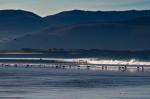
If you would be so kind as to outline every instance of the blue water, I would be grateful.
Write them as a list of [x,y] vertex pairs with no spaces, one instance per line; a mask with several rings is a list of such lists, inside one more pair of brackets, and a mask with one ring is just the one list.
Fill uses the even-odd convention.
[[[28,68],[4,67],[0,67],[0,99],[149,99],[150,95],[150,70],[148,70],[144,72],[129,72],[111,71],[89,70],[67,69],[63,69],[41,68]],[[150,57],[149,53],[125,53],[117,53],[117,54],[105,52],[106,53],[82,54],[35,54],[27,55],[23,54],[15,55],[8,55],[2,54],[1,53],[0,58],[11,58],[15,57],[28,58],[64,58],[93,58],[108,59],[121,59],[126,60],[134,58],[135,59],[149,61]]]
[[0,99],[149,99],[150,95],[150,72],[125,72],[101,71],[79,70],[67,70],[63,69],[31,68],[0,68]]
[[145,61],[150,61],[150,52],[142,51],[144,52],[121,52],[117,51],[119,52],[107,51],[99,51],[101,52],[85,53],[75,54],[59,53],[43,54],[13,54],[15,55],[11,54],[0,54],[0,58],[7,58],[7,57],[11,58],[15,57],[13,58],[20,58],[18,57],[26,58],[30,58],[28,57],[33,58],[93,58],[106,59],[110,59],[125,60],[135,59]]

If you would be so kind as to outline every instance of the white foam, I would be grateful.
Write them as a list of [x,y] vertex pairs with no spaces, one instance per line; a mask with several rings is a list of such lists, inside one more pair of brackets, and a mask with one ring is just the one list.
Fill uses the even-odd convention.
[[150,65],[150,61],[140,61],[135,59],[125,60],[114,60],[112,59],[108,60],[93,58],[79,58],[77,59],[58,59],[58,60],[66,62],[87,62],[89,64],[107,64],[122,65]]
[[89,60],[85,60],[90,64],[112,64],[116,65],[114,64],[119,65],[125,65],[123,64],[130,65],[150,65],[150,61],[140,61],[135,59],[127,60],[112,60],[114,59],[110,60],[105,60],[101,59],[103,60],[97,59],[87,59]]
[[121,65],[125,65],[123,64],[128,65],[150,65],[150,61],[140,61],[135,59],[125,60],[116,60],[110,59],[104,60],[106,59],[91,58],[0,58],[1,59],[17,60],[54,60],[62,62],[85,62],[89,64],[108,64]]

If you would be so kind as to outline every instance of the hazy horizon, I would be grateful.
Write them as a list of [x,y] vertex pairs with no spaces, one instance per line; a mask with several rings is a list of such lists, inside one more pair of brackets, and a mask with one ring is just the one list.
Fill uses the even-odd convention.
[[150,10],[150,9],[140,9],[142,10],[138,9],[140,10],[135,9],[123,10],[94,10],[96,11],[92,10],[87,10],[77,9],[63,10],[59,12],[54,13],[52,14],[50,13],[44,16],[40,15],[40,14],[29,10],[19,9],[0,9],[0,11],[9,10],[11,10],[18,11],[16,10],[20,11],[18,10],[30,12],[35,14],[41,17],[44,17],[57,14],[64,12],[73,11],[77,10],[80,11],[85,11],[96,12],[100,11],[104,12],[111,11],[123,11],[121,12],[128,11],[133,11],[131,10],[140,11],[146,11]]
[[43,16],[52,15],[63,11],[67,11],[76,9],[80,10],[97,11],[116,11],[133,10],[149,10],[150,8],[150,1],[148,0],[127,0],[123,1],[117,0],[91,0],[69,0],[71,1],[64,0],[58,1],[60,0],[43,0],[45,1],[39,0],[5,0],[1,0],[0,3],[0,10],[11,9],[19,9],[27,11],[33,12],[41,16]]

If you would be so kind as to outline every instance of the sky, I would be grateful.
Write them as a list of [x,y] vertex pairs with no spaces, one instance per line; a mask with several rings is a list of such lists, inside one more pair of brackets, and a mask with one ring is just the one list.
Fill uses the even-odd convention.
[[76,9],[83,10],[97,11],[99,10],[104,11],[108,11],[117,10],[115,11],[122,10],[149,10],[150,8],[150,0],[0,0],[0,8],[1,10],[6,9],[20,9],[24,10],[31,11],[41,16],[45,16],[55,14],[64,11],[72,10]]

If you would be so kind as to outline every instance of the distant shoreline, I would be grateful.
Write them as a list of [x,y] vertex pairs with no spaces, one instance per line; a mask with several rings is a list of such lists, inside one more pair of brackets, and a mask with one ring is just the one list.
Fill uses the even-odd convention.
[[150,50],[137,50],[133,51],[127,50],[108,50],[94,49],[52,49],[44,50],[40,50],[36,49],[38,50],[34,49],[36,50],[32,49],[26,49],[24,50],[0,50],[0,54],[45,54],[56,53],[60,53],[73,54],[77,54],[88,53],[86,54],[90,53],[105,52],[112,52],[117,53],[124,52],[127,53],[125,52],[130,53],[150,53]]
[[12,51],[8,51],[2,52],[0,50],[0,54],[44,54],[41,52],[24,52],[22,51],[23,52],[19,51],[15,51],[17,52]]

